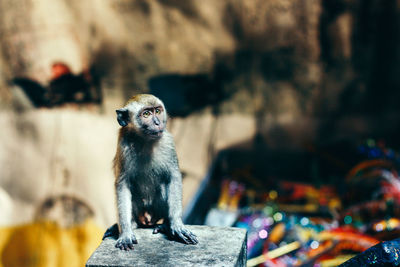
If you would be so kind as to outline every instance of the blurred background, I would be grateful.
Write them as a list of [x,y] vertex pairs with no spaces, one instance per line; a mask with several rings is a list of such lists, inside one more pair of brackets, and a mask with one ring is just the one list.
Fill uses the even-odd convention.
[[[117,220],[111,163],[115,153],[118,125],[114,114],[132,95],[145,92],[154,94],[163,100],[171,117],[168,127],[174,136],[183,179],[185,218],[187,223],[246,227],[249,231],[249,259],[294,242],[299,246],[282,256],[270,256],[269,266],[300,265],[307,261],[333,260],[343,261],[382,240],[389,240],[398,229],[400,187],[397,175],[400,121],[400,1],[396,0],[303,0],[222,0],[218,1],[140,0],[88,1],[68,0],[0,0],[0,266],[82,266],[100,242],[103,231]],[[328,236],[337,228],[353,233],[358,241],[362,235],[365,242],[354,248],[339,242],[340,235]],[[328,255],[323,245],[331,249],[336,245],[336,251]],[[313,233],[302,239],[304,229]]]

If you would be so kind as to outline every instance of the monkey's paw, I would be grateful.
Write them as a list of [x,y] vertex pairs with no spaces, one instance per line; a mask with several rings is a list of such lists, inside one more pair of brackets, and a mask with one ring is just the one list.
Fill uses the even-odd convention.
[[119,234],[118,224],[115,224],[113,225],[107,229],[103,236],[102,240],[103,240],[109,237],[116,239],[118,238]]
[[198,243],[198,241],[196,235],[194,234],[188,229],[183,225],[181,225],[175,226],[171,225],[169,233],[167,233],[171,238],[175,240],[186,244],[190,244],[194,245]]
[[122,234],[118,239],[115,246],[116,248],[120,248],[122,250],[132,250],[134,249],[133,244],[137,244],[138,243],[133,233],[129,233],[131,234]]

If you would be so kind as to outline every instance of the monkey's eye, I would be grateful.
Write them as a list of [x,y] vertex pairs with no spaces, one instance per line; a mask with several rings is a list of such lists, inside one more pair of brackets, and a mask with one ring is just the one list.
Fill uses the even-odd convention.
[[161,114],[161,109],[160,108],[156,108],[155,111],[155,112],[157,115]]
[[148,118],[151,114],[151,112],[147,110],[143,112],[142,115],[144,118]]

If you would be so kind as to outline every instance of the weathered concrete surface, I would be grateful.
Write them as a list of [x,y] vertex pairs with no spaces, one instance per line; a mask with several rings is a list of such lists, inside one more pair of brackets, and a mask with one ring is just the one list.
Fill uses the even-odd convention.
[[187,245],[166,239],[164,235],[158,234],[152,234],[152,229],[137,229],[135,232],[138,242],[133,251],[125,251],[115,248],[116,239],[107,239],[102,242],[86,263],[86,267],[100,267],[111,266],[116,267],[139,266],[246,266],[246,230],[238,228],[226,227],[188,226],[197,235],[199,242],[197,245]]

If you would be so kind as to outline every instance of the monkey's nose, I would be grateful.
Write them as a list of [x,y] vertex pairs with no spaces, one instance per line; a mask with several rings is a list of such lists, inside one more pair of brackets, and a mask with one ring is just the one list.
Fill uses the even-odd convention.
[[160,125],[160,121],[157,117],[153,117],[153,121],[155,125],[159,126]]

